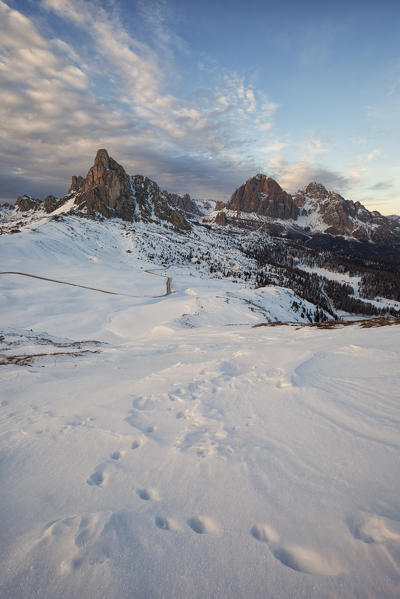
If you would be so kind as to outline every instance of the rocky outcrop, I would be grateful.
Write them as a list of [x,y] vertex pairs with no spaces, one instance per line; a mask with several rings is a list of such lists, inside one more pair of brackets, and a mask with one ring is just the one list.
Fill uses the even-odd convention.
[[76,213],[82,216],[94,217],[100,215],[106,218],[116,217],[128,221],[143,220],[147,222],[167,221],[178,230],[183,231],[190,230],[191,226],[183,214],[183,210],[199,213],[188,194],[182,197],[161,190],[156,183],[148,178],[140,175],[130,176],[125,172],[124,168],[111,157],[105,149],[100,149],[97,153],[93,165],[89,170],[85,178],[74,174],[68,194],[59,200],[51,195],[47,196],[43,202],[33,199],[29,196],[19,197],[16,203],[16,208],[21,211],[28,211],[41,209],[51,215],[56,209],[58,217],[61,213]]
[[132,220],[134,211],[134,205],[131,199],[130,179],[121,165],[108,155],[107,149],[99,149],[96,155],[94,163],[87,174],[85,178],[73,176],[69,194],[75,194],[74,202],[78,209],[84,209],[88,215],[100,214],[105,217],[118,216],[126,220]]
[[302,215],[316,214],[325,226],[324,232],[333,235],[349,236],[361,240],[384,241],[400,234],[400,229],[395,222],[375,211],[369,211],[359,202],[347,200],[337,193],[328,190],[321,184],[312,181],[304,190],[297,192],[294,197],[294,201],[301,211]]
[[44,199],[43,204],[43,206],[46,213],[50,213],[54,211],[56,209],[58,201],[53,195],[49,195]]
[[22,196],[19,196],[16,201],[15,206],[19,211],[24,212],[32,210],[36,210],[40,208],[41,204],[41,203],[40,199],[35,199],[30,196],[26,195]]
[[83,180],[83,177],[81,176],[74,176],[76,175],[72,176],[72,182],[69,191],[69,193],[74,191],[78,191],[79,188]]
[[273,236],[290,235],[308,236],[315,233],[322,233],[337,236],[345,236],[364,241],[384,242],[400,239],[400,218],[386,217],[375,211],[368,211],[361,203],[347,200],[337,193],[328,190],[319,182],[312,182],[303,190],[291,195],[284,191],[276,181],[263,174],[259,174],[249,180],[235,191],[227,203],[217,202],[215,210],[204,219],[224,226],[228,224],[245,229],[256,229],[261,230]]
[[100,149],[97,153],[93,164],[85,178],[73,175],[69,192],[57,206],[64,204],[72,199],[74,203],[74,210],[81,214],[91,216],[100,215],[106,218],[116,217],[127,221],[142,220],[149,222],[159,219],[164,221],[168,221],[176,228],[180,230],[187,230],[191,227],[181,212],[174,208],[170,195],[166,192],[161,192],[156,182],[141,175],[129,176],[121,165],[108,155],[107,149]]
[[149,222],[159,219],[165,221],[169,221],[176,228],[180,230],[189,230],[191,226],[180,211],[175,208],[171,199],[171,194],[165,191],[160,191],[158,184],[148,178],[141,175],[136,175],[131,178],[131,190],[135,205],[135,220],[143,220]]
[[219,211],[216,213],[215,222],[215,223],[221,226],[225,226],[229,223],[228,222],[226,215],[224,211]]
[[99,214],[106,218],[115,217],[128,221],[139,220],[151,221],[159,219],[164,221],[168,221],[176,228],[180,230],[187,230],[191,227],[180,211],[174,208],[170,195],[166,192],[161,192],[159,186],[153,181],[146,177],[139,175],[132,177],[127,174],[122,166],[109,156],[107,150],[101,148],[96,155],[94,163],[85,177],[73,176],[69,193],[65,198],[65,202],[72,198],[79,212],[92,216]]
[[265,216],[275,219],[296,219],[299,212],[298,208],[294,202],[292,196],[285,192],[275,180],[262,174],[258,174],[250,179],[235,191],[226,205],[226,209],[240,212],[253,213],[258,215]]
[[176,194],[172,194],[165,191],[161,192],[168,197],[169,201],[178,209],[193,215],[202,215],[196,204],[191,198],[189,194],[187,193],[182,196]]

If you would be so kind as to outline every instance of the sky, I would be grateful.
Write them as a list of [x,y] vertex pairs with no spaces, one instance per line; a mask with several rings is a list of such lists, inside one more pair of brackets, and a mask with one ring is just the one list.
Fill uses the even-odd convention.
[[58,196],[67,193],[72,174],[86,175],[98,148],[105,148],[131,174],[145,174],[172,193],[189,193],[192,197],[228,200],[235,188],[260,171],[274,178],[290,193],[314,181],[385,214],[400,213],[400,3],[396,0],[303,1],[171,0],[0,0],[0,200],[13,201],[24,192],[42,198],[51,193]]

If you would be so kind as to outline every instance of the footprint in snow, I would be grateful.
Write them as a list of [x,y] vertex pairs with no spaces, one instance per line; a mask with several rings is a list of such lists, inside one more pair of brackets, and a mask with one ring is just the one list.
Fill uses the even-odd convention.
[[155,519],[155,524],[160,530],[169,531],[175,531],[179,530],[179,528],[175,521],[173,519],[159,516],[158,515]]
[[276,532],[272,528],[265,524],[257,524],[252,527],[251,531],[251,535],[256,539],[261,542],[269,543],[278,541],[278,536]]
[[205,534],[214,533],[218,532],[218,527],[216,523],[211,519],[207,517],[203,516],[197,516],[189,519],[187,522],[189,526],[192,530],[198,534]]
[[307,548],[300,546],[294,546],[278,547],[271,547],[272,554],[283,564],[288,567],[299,572],[313,574],[328,576],[335,576],[341,573],[343,570],[338,561],[334,556],[328,558]]
[[137,449],[142,445],[142,441],[140,440],[136,440],[132,443],[131,448],[133,450]]
[[257,541],[266,543],[274,557],[284,565],[296,571],[304,573],[330,576],[334,576],[344,571],[335,556],[328,558],[305,547],[292,545],[285,546],[279,545],[279,536],[268,524],[255,524],[251,530],[251,534]]
[[124,452],[120,451],[117,450],[112,453],[110,457],[114,460],[116,461],[120,459],[123,455]]
[[374,514],[362,512],[348,519],[347,523],[350,531],[354,538],[368,544],[381,544],[390,541],[396,541],[400,542],[400,524],[392,520]]
[[149,398],[141,397],[139,397],[134,400],[133,399],[132,405],[136,410],[145,411],[149,411],[153,410],[156,404],[157,403],[153,400]]
[[101,487],[104,486],[105,482],[106,482],[107,478],[106,474],[100,469],[96,469],[90,476],[88,480],[87,479],[87,484],[91,486],[97,486]]
[[154,489],[149,488],[149,489],[145,488],[143,489],[139,489],[137,492],[138,496],[143,500],[148,501],[157,501],[159,498],[158,492]]

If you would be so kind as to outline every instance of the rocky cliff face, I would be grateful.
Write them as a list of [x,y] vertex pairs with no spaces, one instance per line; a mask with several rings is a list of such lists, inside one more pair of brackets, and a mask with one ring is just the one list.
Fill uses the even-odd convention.
[[400,234],[400,230],[393,221],[376,211],[369,211],[359,202],[344,199],[340,194],[329,191],[321,184],[312,182],[303,190],[294,195],[294,201],[299,208],[301,216],[309,216],[313,213],[319,216],[321,222],[326,225],[324,232],[333,235],[350,236],[361,240],[384,241],[395,235]]
[[191,201],[189,196],[183,198],[165,191],[161,192],[159,186],[153,181],[140,175],[132,177],[127,174],[122,166],[110,157],[106,149],[100,149],[97,153],[93,165],[89,170],[85,178],[81,176],[73,176],[68,194],[59,200],[50,194],[43,202],[33,199],[29,196],[19,197],[16,203],[16,208],[21,211],[41,210],[50,214],[56,210],[69,213],[74,212],[82,216],[91,216],[100,215],[106,218],[116,217],[128,221],[138,220],[151,221],[168,221],[176,228],[180,230],[189,230],[191,226],[177,206],[186,205]]
[[16,201],[15,206],[19,211],[24,212],[32,210],[38,210],[41,205],[40,199],[35,199],[28,195],[24,195],[18,197]]
[[117,216],[125,220],[132,220],[135,207],[131,197],[131,190],[130,179],[121,165],[108,155],[107,150],[101,149],[97,152],[93,166],[89,170],[85,178],[73,176],[71,185],[69,195],[74,195],[74,205],[81,210],[85,210],[88,215],[100,214],[107,217]]
[[250,179],[235,191],[226,205],[226,209],[240,212],[253,213],[258,215],[265,216],[275,219],[296,219],[299,212],[298,208],[294,202],[292,196],[285,192],[275,180],[262,174],[258,174]]
[[201,213],[196,204],[191,198],[189,194],[187,193],[182,196],[175,194],[168,194],[164,190],[162,193],[168,195],[169,201],[178,209],[191,214],[200,216]]
[[159,186],[153,181],[140,175],[128,176],[123,167],[110,157],[106,149],[100,149],[97,153],[94,163],[85,178],[73,176],[68,198],[74,197],[74,203],[80,211],[85,211],[89,215],[100,214],[107,218],[112,217],[118,217],[128,221],[137,220],[153,221],[158,219],[169,222],[179,230],[190,230],[190,225],[181,212],[174,207],[174,203],[167,192],[161,192]]

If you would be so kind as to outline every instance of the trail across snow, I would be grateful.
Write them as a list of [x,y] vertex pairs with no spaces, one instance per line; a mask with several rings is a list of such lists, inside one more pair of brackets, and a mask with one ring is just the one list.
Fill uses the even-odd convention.
[[[0,366],[0,599],[150,598],[154,599],[299,598],[398,598],[400,575],[400,487],[399,330],[397,326],[363,329],[353,325],[340,329],[242,326],[289,315],[291,296],[278,288],[251,290],[228,281],[206,279],[187,267],[172,267],[167,273],[173,280],[174,294],[157,298],[160,280],[144,272],[155,268],[138,257],[124,254],[117,247],[111,261],[99,253],[98,263],[87,260],[88,249],[64,258],[62,242],[45,258],[52,236],[32,233],[32,237],[9,241],[0,238],[1,271],[17,270],[18,261],[28,271],[54,278],[77,281],[78,287],[59,285],[31,277],[0,276],[0,354],[39,353],[37,346],[74,348],[89,342],[100,353],[41,357],[29,366]],[[120,290],[126,295],[99,294],[83,287],[100,285]],[[126,296],[137,291],[144,295],[138,299]]]
[[[24,276],[60,284],[83,288],[102,293],[113,295],[119,295],[128,297],[139,298],[143,298],[147,296],[142,296],[130,294],[116,292],[83,285],[75,283],[63,281],[42,276],[21,272],[11,271],[5,272],[0,272],[0,275],[13,275]],[[148,270],[144,270],[149,274],[154,274],[158,276],[161,276],[167,279],[166,286],[166,293],[156,296],[148,296],[155,298],[167,296],[172,293],[172,277],[168,277],[165,275],[157,273]]]

